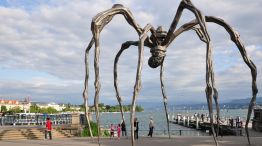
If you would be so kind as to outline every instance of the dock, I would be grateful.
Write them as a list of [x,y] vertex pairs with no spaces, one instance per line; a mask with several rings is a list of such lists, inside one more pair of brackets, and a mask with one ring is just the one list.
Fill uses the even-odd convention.
[[[210,119],[208,116],[203,116],[203,114],[199,115],[192,115],[194,116],[188,115],[183,115],[179,114],[175,116],[172,116],[169,120],[170,123],[179,125],[190,128],[202,131],[210,134],[211,135],[212,133]],[[244,122],[239,120],[238,118],[234,119],[225,119],[222,121],[220,121],[219,128],[219,133],[217,133],[221,136],[229,135],[236,136],[243,136],[243,129],[244,125],[243,124]],[[216,133],[216,131],[218,126],[217,123],[216,118],[214,118],[214,127]]]

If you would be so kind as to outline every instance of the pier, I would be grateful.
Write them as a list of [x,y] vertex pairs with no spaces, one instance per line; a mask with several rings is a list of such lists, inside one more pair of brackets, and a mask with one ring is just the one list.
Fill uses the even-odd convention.
[[[209,116],[202,114],[187,115],[177,114],[176,116],[172,115],[170,119],[169,117],[169,122],[173,124],[177,124],[182,126],[198,130],[208,133],[211,135],[212,133],[211,129],[211,125]],[[223,136],[224,135],[230,135],[239,136],[243,136],[243,129],[244,125],[243,124],[244,122],[239,119],[241,118],[237,117],[234,119],[226,119],[219,121],[219,135]],[[215,132],[217,129],[217,122],[215,116],[214,118],[214,124]]]

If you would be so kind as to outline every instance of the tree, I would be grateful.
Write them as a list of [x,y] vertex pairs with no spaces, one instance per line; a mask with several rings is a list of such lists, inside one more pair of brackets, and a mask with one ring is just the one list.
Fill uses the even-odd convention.
[[30,106],[30,112],[35,113],[39,113],[40,111],[40,107],[39,107],[35,104],[34,104]]
[[106,105],[105,107],[106,111],[109,111],[111,107],[110,105]]
[[66,106],[66,108],[70,108],[69,109],[71,108],[71,104],[69,102]]
[[52,114],[53,113],[57,113],[58,112],[55,108],[51,107],[48,107],[47,109],[47,113]]
[[100,103],[99,102],[98,107],[104,107],[106,105],[104,103]]
[[140,112],[144,111],[143,107],[139,105],[137,106],[136,106],[135,110],[137,111],[135,112]]
[[2,113],[7,112],[7,107],[4,105],[1,106],[1,111]]
[[8,111],[10,114],[19,113],[23,112],[22,111],[20,107],[17,106],[13,108]]

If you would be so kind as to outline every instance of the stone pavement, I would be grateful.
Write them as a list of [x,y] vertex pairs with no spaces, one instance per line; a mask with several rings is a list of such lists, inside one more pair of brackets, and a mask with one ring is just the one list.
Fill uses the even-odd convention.
[[[178,136],[170,139],[162,137],[156,137],[150,138],[146,137],[142,137],[136,141],[136,146],[215,146],[215,144],[212,137],[211,136],[207,136],[189,137]],[[43,140],[36,140],[4,141],[0,141],[0,146],[98,146],[97,142],[96,144],[97,139],[96,138],[92,140],[89,138],[67,138],[69,139],[65,139]],[[218,138],[220,146],[248,146],[248,145],[246,137],[242,136],[227,136],[222,138],[220,137]],[[101,146],[131,146],[131,140],[129,139],[123,138],[118,141],[117,139],[102,138],[101,141]],[[262,137],[251,137],[252,145],[253,146],[262,146]]]

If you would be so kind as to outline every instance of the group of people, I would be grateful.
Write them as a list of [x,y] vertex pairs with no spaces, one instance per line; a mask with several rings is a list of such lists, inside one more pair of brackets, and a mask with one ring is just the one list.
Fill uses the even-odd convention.
[[[114,124],[111,124],[110,129],[110,138],[114,137],[115,131],[116,129],[118,140],[120,140],[120,135],[122,130],[122,136],[127,136],[126,126],[125,121],[122,121],[122,123],[117,125],[118,126],[114,126]],[[138,139],[139,123],[137,116],[134,120],[134,138],[137,139]],[[154,122],[152,117],[150,117],[149,126],[149,131],[148,136],[152,137],[153,136]]]
[[[114,137],[115,129],[117,133],[118,140],[120,140],[120,135],[122,131],[122,136],[127,136],[126,126],[125,121],[122,121],[122,123],[117,125],[118,126],[114,126],[114,124],[111,124],[110,129],[110,138]],[[46,120],[46,124],[45,128],[46,126],[45,133],[45,139],[47,139],[47,135],[49,135],[49,139],[52,140],[52,123],[49,117]],[[137,139],[138,139],[139,123],[138,119],[136,117],[134,120],[134,138]],[[152,137],[153,136],[154,122],[152,117],[150,117],[149,126],[149,131],[148,136]]]
[[114,137],[115,130],[116,128],[118,139],[119,141],[120,139],[120,134],[122,130],[122,136],[127,136],[126,128],[125,121],[121,122],[123,123],[116,125],[118,126],[114,126],[114,124],[111,124],[110,129],[110,138]]

